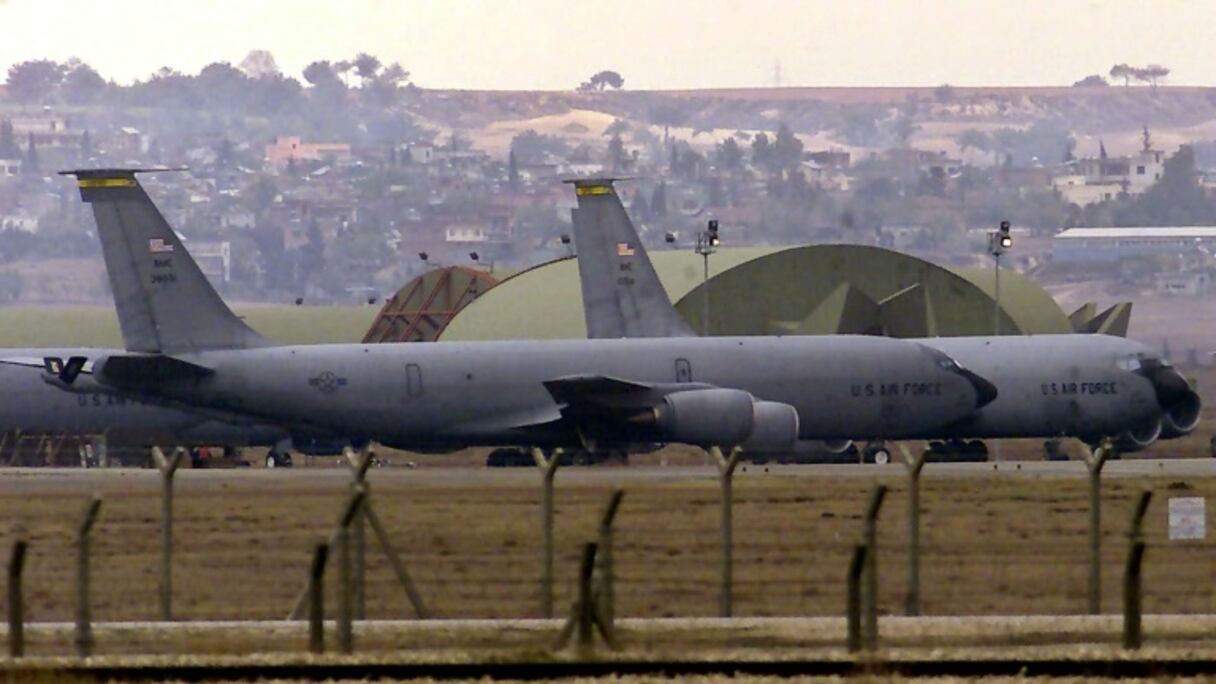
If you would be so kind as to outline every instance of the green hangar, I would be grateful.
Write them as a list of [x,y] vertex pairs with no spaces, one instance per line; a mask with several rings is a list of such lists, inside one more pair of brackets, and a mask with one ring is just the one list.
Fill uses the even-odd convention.
[[[900,252],[865,245],[816,245],[789,247],[723,248],[709,258],[709,334],[722,335],[884,334],[896,337],[991,335],[994,328],[995,290],[992,269],[950,269]],[[425,274],[406,284],[398,294],[389,299],[366,341],[447,341],[579,338],[586,336],[576,259],[569,257],[534,266],[495,283],[463,274]],[[1038,334],[1080,332],[1126,333],[1131,307],[1123,303],[1100,313],[1091,303],[1069,316],[1035,283],[1011,270],[1001,271],[999,328],[1002,334]],[[653,263],[670,297],[694,329],[702,330],[705,290],[703,257],[686,250],[651,251]],[[436,319],[435,301],[443,301],[442,320]],[[443,289],[427,285],[444,283]],[[416,333],[425,326],[427,335]]]

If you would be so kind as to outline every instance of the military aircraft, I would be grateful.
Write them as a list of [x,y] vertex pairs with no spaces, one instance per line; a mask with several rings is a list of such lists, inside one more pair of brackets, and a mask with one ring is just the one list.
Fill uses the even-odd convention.
[[[1157,354],[1141,343],[1115,336],[1070,334],[1060,335],[925,338],[911,341],[942,352],[995,385],[997,397],[965,419],[922,430],[938,454],[966,452],[987,456],[982,438],[1021,437],[1052,438],[1077,437],[1093,446],[1110,436],[1122,451],[1145,449],[1158,440],[1185,436],[1197,427],[1202,402],[1184,377]],[[672,305],[613,186],[613,179],[573,180],[578,204],[572,215],[588,335],[593,338],[640,338],[695,335]],[[868,458],[884,463],[890,455],[882,439],[863,433],[837,436],[829,446],[839,450],[852,439],[869,439]],[[858,378],[848,383],[852,395],[881,395],[890,390],[890,384]]]
[[123,351],[95,348],[9,348],[0,350],[0,384],[11,401],[0,402],[0,430],[19,430],[26,433],[68,435],[105,435],[109,444],[146,447],[171,444],[175,446],[270,446],[266,463],[271,466],[291,465],[290,450],[310,454],[332,454],[341,452],[341,445],[303,433],[294,435],[280,427],[254,421],[242,416],[222,415],[172,406],[157,400],[140,401],[119,395],[87,391],[91,370],[91,359]]
[[[967,420],[996,397],[992,385],[941,352],[915,342],[876,337],[784,338],[768,337],[529,341],[440,344],[275,346],[248,328],[221,300],[137,180],[135,169],[74,170],[83,201],[92,205],[127,351],[100,355],[74,378],[58,380],[63,390],[141,398],[220,416],[235,416],[336,439],[355,436],[399,448],[427,451],[478,445],[593,448],[672,442],[760,451],[789,449],[797,439],[871,435],[888,439],[916,437]],[[628,257],[628,244],[617,253]]]

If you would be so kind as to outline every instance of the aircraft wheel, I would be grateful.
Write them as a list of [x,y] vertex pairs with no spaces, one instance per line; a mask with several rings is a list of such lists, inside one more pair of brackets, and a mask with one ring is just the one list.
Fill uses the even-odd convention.
[[889,464],[891,459],[889,450],[885,446],[874,451],[873,458],[874,464],[883,465]]
[[978,457],[982,457],[985,461],[989,454],[989,450],[987,444],[980,440],[974,440],[967,443],[966,450],[970,453]]
[[269,469],[275,468],[279,467],[278,459],[276,453],[272,451],[267,454],[265,461],[265,467]]

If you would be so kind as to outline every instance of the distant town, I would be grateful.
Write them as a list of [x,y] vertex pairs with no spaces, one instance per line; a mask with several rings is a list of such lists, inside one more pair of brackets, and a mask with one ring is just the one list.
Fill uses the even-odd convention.
[[[1207,291],[1216,233],[1216,89],[1168,87],[1168,69],[1115,65],[1109,75],[1089,75],[1071,87],[985,89],[952,87],[873,89],[793,88],[652,92],[628,90],[627,76],[605,69],[562,92],[476,92],[416,88],[405,68],[363,53],[344,61],[316,61],[298,77],[282,73],[268,52],[253,51],[237,65],[217,61],[193,75],[162,69],[144,80],[120,86],[80,61],[33,60],[12,66],[0,91],[0,303],[105,302],[107,288],[90,214],[59,170],[86,167],[185,168],[144,177],[150,193],[226,297],[240,301],[347,303],[387,296],[409,278],[437,265],[463,265],[506,273],[566,255],[572,193],[560,180],[589,174],[632,178],[620,186],[631,214],[654,249],[689,249],[708,218],[718,219],[726,246],[850,242],[891,247],[947,263],[984,264],[986,231],[1009,219],[1019,240],[1010,265],[1050,282],[1097,276],[1131,287],[1184,295]],[[1118,228],[1189,228],[1180,232],[1108,231]]]

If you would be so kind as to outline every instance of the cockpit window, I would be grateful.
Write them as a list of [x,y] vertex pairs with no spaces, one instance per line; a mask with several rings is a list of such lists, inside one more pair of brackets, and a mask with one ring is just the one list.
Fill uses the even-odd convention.
[[1140,369],[1141,365],[1140,360],[1135,357],[1129,357],[1118,360],[1116,363],[1117,368],[1126,371],[1134,372]]

